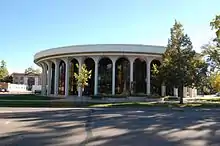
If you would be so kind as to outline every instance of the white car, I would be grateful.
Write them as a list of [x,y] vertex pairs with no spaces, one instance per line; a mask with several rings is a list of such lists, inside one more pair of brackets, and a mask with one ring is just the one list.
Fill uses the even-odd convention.
[[5,92],[6,90],[4,88],[0,88],[0,92]]
[[218,97],[220,97],[220,92],[217,92],[216,95]]

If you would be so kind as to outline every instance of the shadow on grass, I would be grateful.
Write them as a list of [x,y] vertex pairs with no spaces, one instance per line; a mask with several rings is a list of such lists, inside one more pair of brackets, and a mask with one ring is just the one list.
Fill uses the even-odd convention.
[[32,94],[21,94],[17,95],[5,94],[6,95],[1,95],[0,98],[0,100],[49,100],[60,99],[60,97],[53,97],[43,96]]
[[[12,122],[8,124],[0,126],[1,132],[3,133],[0,137],[0,145],[6,145],[15,146],[19,145],[26,146],[40,146],[50,146],[48,145],[65,146],[84,145],[87,141],[89,145],[102,146],[124,145],[129,146],[143,146],[161,145],[165,146],[180,145],[220,145],[219,132],[220,128],[219,121],[220,123],[219,112],[213,111],[197,111],[191,110],[182,112],[166,110],[150,111],[147,109],[143,110],[125,109],[119,109],[107,109],[106,110],[98,109],[88,114],[88,110],[82,109],[78,110],[74,109],[52,110],[28,112],[25,111],[21,112],[18,111],[13,113],[0,113],[1,119]],[[20,127],[15,130],[14,127]],[[88,136],[86,141],[86,136]]]

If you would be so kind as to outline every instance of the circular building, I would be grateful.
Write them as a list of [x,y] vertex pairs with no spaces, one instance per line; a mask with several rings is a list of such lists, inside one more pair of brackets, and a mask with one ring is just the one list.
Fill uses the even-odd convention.
[[79,45],[55,48],[50,49],[39,52],[35,54],[34,58],[34,62],[38,65],[42,67],[42,94],[47,95],[66,95],[64,96],[77,95],[78,93],[76,80],[73,74],[80,72],[82,64],[85,64],[88,70],[92,70],[92,75],[88,82],[88,86],[86,86],[83,92],[84,95],[91,95],[104,94],[108,95],[123,94],[128,92],[146,94],[156,93],[160,94],[161,93],[160,89],[156,89],[153,87],[151,75],[151,69],[154,64],[160,65],[162,57],[162,55],[165,51],[165,47],[161,46],[140,45],[126,44],[99,44],[95,45]]

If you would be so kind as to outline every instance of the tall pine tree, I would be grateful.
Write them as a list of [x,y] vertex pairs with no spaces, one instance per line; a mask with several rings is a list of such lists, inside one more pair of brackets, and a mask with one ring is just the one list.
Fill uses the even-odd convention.
[[198,57],[196,53],[193,49],[192,43],[190,39],[187,34],[184,34],[184,30],[182,24],[176,21],[175,22],[175,23],[171,29],[171,35],[169,40],[168,41],[167,49],[163,55],[163,61],[162,65],[158,68],[158,77],[161,78],[164,84],[169,87],[173,87],[178,88],[179,92],[180,100],[180,104],[184,103],[183,102],[183,87],[188,86],[197,86],[198,81],[198,77],[201,67],[204,67],[202,62],[198,59]]

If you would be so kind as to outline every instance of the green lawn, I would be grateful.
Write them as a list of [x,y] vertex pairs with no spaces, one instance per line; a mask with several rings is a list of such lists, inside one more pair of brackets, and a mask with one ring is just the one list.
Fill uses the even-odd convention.
[[[104,107],[108,108],[115,107],[163,107],[167,108],[176,107],[190,107],[213,108],[211,107],[216,108],[216,107],[220,108],[220,98],[205,98],[199,99],[205,102],[202,103],[188,103],[180,105],[181,104],[175,103],[167,103],[147,102],[135,102],[115,103],[108,103],[104,104],[96,103],[85,103],[77,102],[79,103],[67,101],[52,101],[55,99],[59,99],[54,97],[50,97],[26,94],[27,95],[1,95],[0,98],[0,107]],[[206,103],[205,101],[215,101],[215,103]]]
[[47,100],[41,101],[34,100],[24,101],[25,100],[16,101],[10,100],[12,101],[0,101],[0,107],[59,107],[63,108],[74,107],[88,107],[92,104],[88,103],[77,103],[66,101],[51,101]]
[[96,104],[88,106],[90,107],[167,107],[165,108],[180,107],[182,108],[187,107],[194,107],[207,108],[205,107],[210,108],[214,108],[219,107],[220,109],[220,103],[188,103],[184,104],[172,103],[165,103],[149,102],[126,102],[128,103],[123,103],[101,104]]
[[216,98],[217,97],[212,98],[214,97],[203,97],[198,100],[202,101],[206,101],[215,102],[220,102],[220,97]]

